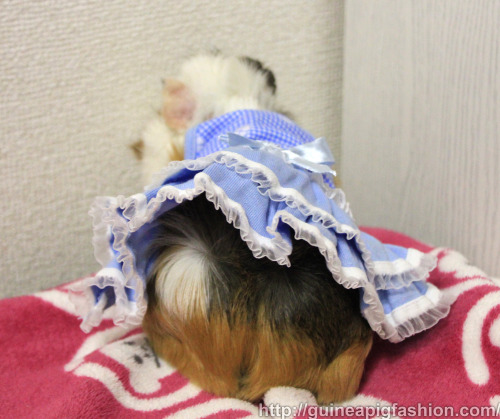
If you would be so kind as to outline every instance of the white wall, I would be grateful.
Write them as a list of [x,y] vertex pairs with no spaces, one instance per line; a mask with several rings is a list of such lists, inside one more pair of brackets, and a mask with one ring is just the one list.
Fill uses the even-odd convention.
[[395,229],[436,245],[456,248],[490,274],[500,276],[500,2],[496,0],[442,0],[438,1],[380,0],[376,1],[348,0],[346,4],[343,106],[342,163],[344,188],[359,223]]
[[278,79],[278,91],[284,105],[316,136],[325,136],[335,143],[334,151],[339,155],[343,2],[330,0],[302,1],[259,0],[147,1],[99,1],[11,0],[0,7],[0,214],[0,296],[32,292],[88,274],[97,269],[91,244],[91,221],[86,213],[95,195],[133,194],[141,188],[138,166],[127,146],[139,138],[142,129],[159,104],[162,77],[175,73],[181,60],[198,52],[217,47],[227,53],[249,55],[261,59],[273,69]]

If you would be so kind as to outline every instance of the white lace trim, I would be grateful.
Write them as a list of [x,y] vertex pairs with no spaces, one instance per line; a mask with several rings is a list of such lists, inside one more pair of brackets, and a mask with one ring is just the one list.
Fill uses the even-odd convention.
[[[383,339],[387,339],[394,343],[399,342],[410,336],[429,329],[448,314],[450,307],[450,303],[443,300],[442,293],[430,283],[429,295],[422,296],[418,303],[412,302],[418,309],[410,312],[406,306],[406,318],[399,323],[391,321],[392,317],[386,316],[375,287],[367,280],[366,275],[363,279],[358,276],[346,276],[337,252],[335,244],[320,233],[317,227],[301,221],[285,211],[278,211],[275,216],[272,229],[276,228],[279,220],[287,224],[294,230],[296,239],[302,239],[306,241],[312,246],[316,247],[325,258],[327,266],[336,282],[347,288],[364,288],[363,300],[368,307],[365,311],[365,317],[373,330]],[[404,311],[403,306],[399,311]]]
[[[277,177],[267,166],[260,164],[237,153],[225,150],[224,150],[193,160],[174,161],[170,163],[152,177],[152,183],[144,188],[145,191],[152,190],[161,187],[166,179],[184,169],[195,171],[203,170],[214,163],[223,164],[230,168],[234,166],[236,172],[242,174],[252,174],[252,181],[260,184],[260,187],[268,188],[277,183],[279,184]],[[327,197],[335,202],[338,206],[352,217],[349,204],[346,200],[345,193],[340,188],[332,188],[324,182],[321,173],[311,173],[312,180],[321,186]],[[282,150],[276,147],[266,150],[280,156],[284,160],[284,164],[288,164],[283,156]],[[263,178],[258,176],[262,174]]]
[[90,277],[70,286],[69,291],[69,297],[75,306],[77,313],[82,314],[82,321],[80,328],[86,333],[90,332],[92,328],[97,326],[102,322],[107,301],[106,294],[103,293],[97,305],[91,287],[95,286],[101,289],[108,287],[113,287],[115,298],[115,302],[112,307],[112,317],[114,324],[122,327],[137,326],[141,324],[143,318],[147,308],[147,301],[143,298],[138,298],[136,302],[128,300],[125,290],[127,288],[133,288],[135,292],[139,292],[139,287],[134,288],[128,284],[124,276],[120,270],[113,268],[103,268],[94,277]]
[[106,266],[114,257],[113,251],[110,247],[111,227],[113,220],[116,216],[117,200],[116,198],[108,197],[99,197],[94,202],[88,214],[93,218],[93,235],[92,242],[94,249],[94,255],[97,261],[102,266]]
[[[248,159],[237,153],[225,150],[194,160],[186,160],[171,163],[159,173],[158,179],[162,176],[162,181],[183,169],[194,171],[200,171],[214,163],[221,164],[233,169],[237,173],[245,175],[251,174],[251,180],[258,185],[257,189],[262,195],[267,196],[273,201],[284,201],[289,207],[297,209],[306,216],[311,216],[313,221],[322,223],[325,228],[333,228],[336,233],[345,234],[348,240],[355,239],[357,245],[368,273],[370,281],[374,283],[377,289],[398,288],[404,287],[417,280],[423,280],[427,278],[429,273],[436,265],[436,258],[429,254],[424,254],[421,264],[408,271],[401,273],[394,271],[377,272],[371,258],[370,253],[362,241],[360,231],[349,226],[338,222],[331,214],[307,201],[301,193],[294,189],[282,187],[275,173],[266,166]],[[315,173],[312,179],[317,181],[330,198],[344,211],[349,212],[349,205],[342,190],[329,188]],[[153,189],[161,186],[162,182],[151,185]]]
[[[223,190],[204,173],[197,173],[194,178],[195,188],[182,190],[170,185],[153,184],[150,188],[160,187],[156,196],[148,202],[144,194],[139,194],[126,198],[122,196],[115,198],[97,198],[90,212],[94,219],[94,245],[96,258],[104,267],[114,258],[113,252],[109,248],[111,233],[114,237],[113,248],[119,253],[118,261],[123,263],[123,279],[109,276],[100,270],[97,276],[88,280],[85,286],[114,287],[116,296],[116,313],[114,319],[115,324],[140,324],[146,309],[143,281],[135,270],[134,256],[125,244],[129,233],[136,231],[152,219],[165,200],[174,200],[178,203],[189,200],[204,192],[210,201],[225,214],[227,221],[239,229],[242,238],[257,258],[266,257],[281,264],[289,264],[288,256],[291,252],[290,246],[276,230],[279,219],[288,224],[295,230],[296,238],[304,239],[318,248],[325,258],[327,265],[336,281],[347,288],[364,287],[364,301],[370,308],[370,326],[385,339],[393,339],[395,335],[403,338],[429,327],[430,323],[438,321],[443,310],[419,324],[413,321],[396,329],[386,322],[382,306],[376,292],[377,288],[399,288],[418,280],[425,280],[435,264],[435,258],[427,254],[423,255],[421,265],[409,271],[392,276],[390,272],[378,273],[367,249],[361,239],[359,230],[340,223],[329,213],[311,204],[296,190],[282,187],[274,173],[267,167],[232,152],[223,151],[198,159],[171,163],[160,172],[162,181],[183,169],[199,171],[214,163],[222,164],[241,174],[250,174],[252,181],[258,185],[259,192],[274,201],[285,201],[289,207],[297,208],[301,213],[328,228],[332,228],[338,233],[345,234],[349,240],[355,239],[368,272],[368,279],[344,277],[341,263],[334,244],[323,236],[316,227],[300,221],[284,210],[276,214],[268,231],[275,236],[271,239],[261,236],[250,227],[245,211],[241,205],[229,199]],[[88,330],[101,322],[97,312],[103,310],[104,306],[95,306],[93,302],[82,324],[82,329]],[[343,192],[339,189],[331,189],[321,181],[325,192],[345,211],[349,210]],[[136,303],[132,303],[126,298],[125,287],[132,288],[136,294]],[[122,209],[123,218],[117,212],[118,207]]]
[[453,302],[449,297],[443,293],[440,294],[438,302],[430,309],[422,313],[418,316],[413,317],[403,323],[398,325],[396,329],[397,333],[387,339],[393,343],[398,343],[406,338],[431,328],[440,320],[446,317],[449,313],[451,305]]

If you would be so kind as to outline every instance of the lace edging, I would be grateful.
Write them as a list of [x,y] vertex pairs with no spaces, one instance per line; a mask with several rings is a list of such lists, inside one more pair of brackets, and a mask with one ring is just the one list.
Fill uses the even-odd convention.
[[[117,297],[118,308],[114,324],[133,323],[138,324],[145,311],[144,290],[143,281],[134,269],[134,257],[125,244],[129,233],[137,230],[152,218],[163,202],[168,199],[179,203],[185,200],[191,200],[204,191],[209,200],[226,215],[226,219],[239,229],[243,240],[245,240],[256,257],[267,257],[282,264],[289,263],[287,257],[291,251],[289,244],[275,231],[275,238],[262,240],[249,226],[243,207],[230,206],[230,201],[221,188],[214,184],[208,176],[199,172],[194,179],[205,184],[199,184],[192,190],[181,190],[169,185],[161,186],[156,197],[147,202],[143,193],[127,198],[97,198],[90,212],[94,219],[94,246],[97,259],[104,267],[113,256],[109,249],[110,233],[114,236],[113,249],[119,253],[118,261],[123,263],[124,282],[119,286],[132,288],[136,293],[138,304],[136,314],[126,315],[128,302]],[[250,174],[253,182],[258,184],[259,192],[275,201],[285,201],[289,207],[296,208],[303,214],[312,217],[313,221],[322,223],[326,228],[332,228],[338,233],[343,233],[350,239],[355,238],[364,262],[373,284],[368,281],[363,285],[367,290],[373,287],[373,292],[367,292],[365,302],[374,308],[374,330],[390,338],[397,331],[384,332],[382,326],[375,325],[383,322],[384,317],[380,302],[376,296],[375,283],[379,286],[390,284],[394,288],[407,285],[413,281],[426,279],[429,273],[428,269],[434,265],[434,259],[431,255],[426,256],[424,266],[416,267],[394,279],[390,274],[382,275],[376,273],[367,248],[361,240],[359,231],[337,222],[334,217],[323,210],[308,203],[302,195],[296,191],[281,187],[275,175],[267,167],[251,161],[236,153],[223,151],[195,160],[174,162],[161,171],[163,180],[181,169],[200,170],[213,162],[223,164],[239,173]],[[337,264],[332,264],[330,257],[326,258],[332,272],[342,285],[354,287],[352,278],[342,281],[340,260]],[[344,194],[332,189],[331,196],[335,195],[346,210],[346,204]],[[115,211],[119,208],[123,209],[123,218]],[[93,314],[89,317],[97,319],[97,315]],[[90,285],[98,285],[99,280]]]
[[[187,169],[193,171],[201,171],[213,163],[222,164],[240,174],[245,175],[251,175],[251,179],[257,186],[259,193],[266,195],[273,201],[284,201],[289,207],[296,208],[306,216],[311,216],[313,221],[322,223],[325,228],[333,228],[337,233],[345,234],[348,240],[354,239],[359,249],[370,280],[374,283],[377,289],[402,288],[417,280],[426,280],[429,273],[436,265],[437,259],[428,253],[424,255],[420,265],[414,266],[408,264],[408,268],[401,275],[394,272],[377,272],[368,250],[362,240],[360,231],[349,226],[339,223],[332,215],[308,202],[303,195],[295,190],[281,186],[275,174],[266,166],[248,159],[237,153],[225,150],[194,160],[186,160],[171,163],[161,171],[158,178],[166,179],[182,169]],[[313,180],[320,184],[325,193],[344,211],[350,214],[349,205],[342,190],[329,188],[316,174],[312,174]],[[152,187],[160,187],[162,183],[152,184]]]
[[69,296],[70,300],[74,305],[78,313],[85,313],[82,317],[82,321],[80,328],[87,334],[92,328],[97,326],[102,322],[107,301],[106,295],[102,294],[100,300],[96,303],[91,287],[95,286],[101,289],[112,287],[115,295],[115,301],[112,307],[112,317],[114,324],[123,327],[136,326],[140,325],[147,309],[147,305],[145,299],[139,299],[135,302],[131,302],[127,297],[125,291],[126,285],[122,274],[119,270],[111,268],[104,268],[98,272],[95,276],[87,278],[82,281],[70,286],[69,291]]
[[406,338],[430,328],[447,315],[451,304],[440,292],[440,301],[430,309],[411,319],[400,324],[395,327],[387,321],[375,288],[367,281],[354,277],[342,276],[342,266],[333,243],[318,232],[317,228],[297,219],[285,211],[277,212],[273,225],[275,229],[279,219],[292,227],[295,233],[295,238],[305,240],[312,246],[316,247],[325,258],[327,266],[335,280],[341,285],[347,288],[364,288],[363,300],[369,308],[365,316],[371,327],[381,337],[394,343],[402,341]]
[[408,320],[398,325],[396,329],[397,333],[389,338],[389,341],[393,343],[398,343],[407,338],[431,328],[448,315],[451,308],[452,300],[448,298],[445,294],[441,293],[441,297],[438,303],[434,307],[418,316]]

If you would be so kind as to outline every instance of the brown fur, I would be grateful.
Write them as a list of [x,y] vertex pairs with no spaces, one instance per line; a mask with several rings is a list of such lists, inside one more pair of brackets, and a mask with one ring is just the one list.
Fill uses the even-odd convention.
[[143,325],[156,353],[176,368],[194,383],[214,394],[226,397],[235,397],[251,401],[259,400],[270,388],[278,386],[290,386],[309,389],[316,395],[319,403],[324,404],[345,400],[354,396],[359,386],[365,361],[372,344],[372,334],[361,331],[359,339],[346,350],[329,363],[312,340],[305,335],[298,337],[294,334],[274,332],[265,318],[261,309],[257,324],[247,321],[243,312],[238,309],[239,313],[232,313],[231,319],[239,319],[230,324],[226,315],[219,313],[212,314],[208,319],[200,312],[195,313],[190,319],[182,321],[169,313],[161,304],[157,304],[153,285],[148,286],[150,301]]
[[130,149],[133,151],[134,155],[137,159],[138,160],[142,160],[144,151],[144,141],[141,139],[130,145]]
[[[137,160],[142,160],[144,152],[144,141],[141,139],[130,145],[130,148],[134,154]],[[184,156],[184,151],[183,146],[181,149],[177,148],[172,142],[171,146],[173,150],[170,156],[173,161],[177,160],[178,161],[183,160]]]
[[179,148],[174,144],[171,144],[173,150],[171,154],[171,157],[172,161],[182,161],[184,158],[184,149],[183,147]]

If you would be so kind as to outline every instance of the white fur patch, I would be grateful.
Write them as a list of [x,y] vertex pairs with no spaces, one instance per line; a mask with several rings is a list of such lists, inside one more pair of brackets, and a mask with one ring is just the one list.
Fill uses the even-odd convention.
[[160,170],[169,162],[173,160],[177,150],[183,150],[184,144],[184,135],[175,132],[168,127],[161,116],[157,116],[148,123],[142,135],[144,144],[142,160],[143,181],[147,185],[151,180],[152,176]]
[[[257,71],[237,57],[227,57],[215,55],[200,55],[188,60],[183,66],[177,80],[187,86],[195,102],[194,114],[187,128],[194,126],[208,119],[220,116],[226,113],[243,109],[258,109],[275,110],[275,97],[267,85],[266,77],[262,73]],[[144,184],[149,184],[154,174],[175,158],[175,150],[183,151],[185,131],[170,128],[159,114],[146,127],[142,137],[144,143],[142,167]]]
[[202,55],[194,57],[183,65],[179,79],[190,88],[196,99],[196,109],[192,124],[195,125],[202,122],[208,118],[216,117],[229,112],[241,109],[264,109],[273,110],[275,105],[275,97],[267,87],[264,75],[252,68],[236,57],[229,57],[209,55]]
[[156,275],[156,293],[159,300],[164,307],[170,312],[185,320],[191,317],[196,312],[206,315],[207,309],[208,283],[208,266],[206,255],[198,249],[183,246],[181,247],[175,247],[160,257],[157,262]]

